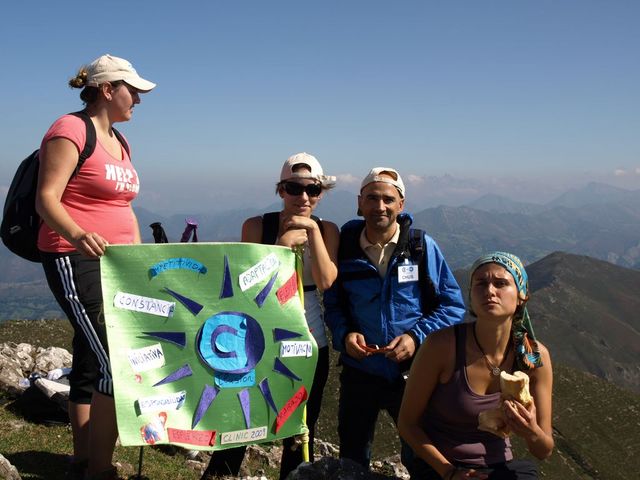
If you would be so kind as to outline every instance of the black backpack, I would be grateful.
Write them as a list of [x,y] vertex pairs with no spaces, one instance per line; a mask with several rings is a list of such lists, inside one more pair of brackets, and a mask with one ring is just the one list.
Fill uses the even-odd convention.
[[[35,209],[35,198],[37,186],[39,165],[39,150],[35,150],[32,154],[22,161],[15,174],[7,194],[4,206],[2,222],[0,226],[0,235],[3,242],[10,251],[27,260],[34,262],[40,262],[40,254],[37,247],[38,234],[41,220]],[[83,120],[86,127],[86,140],[84,148],[79,156],[78,163],[72,176],[76,176],[84,162],[93,154],[96,144],[96,134],[95,127],[87,114],[83,111],[70,113]],[[129,155],[129,148],[127,143],[119,132],[114,128],[114,133]]]
[[[69,398],[68,384],[70,384],[66,375],[53,382],[46,379],[46,383],[42,383],[38,376],[30,377],[30,386],[14,401],[8,405],[8,409],[14,413],[20,415],[31,422],[49,425],[64,425],[69,424],[68,404]],[[47,387],[47,384],[58,383],[67,386],[67,391],[63,388],[58,391],[53,390]]]

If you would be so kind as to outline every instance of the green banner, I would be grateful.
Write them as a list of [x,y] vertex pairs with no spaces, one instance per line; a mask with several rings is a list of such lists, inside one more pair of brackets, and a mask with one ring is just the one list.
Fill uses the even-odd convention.
[[101,262],[104,309],[113,378],[118,426],[121,443],[126,446],[171,443],[193,449],[216,450],[292,436],[303,431],[303,410],[313,379],[317,357],[317,346],[306,325],[299,282],[299,258],[288,248],[242,243],[183,243],[109,246]]

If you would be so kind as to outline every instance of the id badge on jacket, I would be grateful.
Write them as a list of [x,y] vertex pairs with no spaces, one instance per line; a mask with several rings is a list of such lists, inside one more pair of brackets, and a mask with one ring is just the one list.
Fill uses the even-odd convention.
[[398,266],[398,282],[401,283],[411,282],[415,282],[419,280],[419,270],[418,265],[410,264],[406,263]]

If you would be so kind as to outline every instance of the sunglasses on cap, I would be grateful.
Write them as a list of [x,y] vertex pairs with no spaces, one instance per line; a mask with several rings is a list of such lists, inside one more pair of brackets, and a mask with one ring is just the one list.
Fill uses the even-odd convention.
[[301,184],[296,182],[286,182],[282,185],[286,193],[293,196],[300,196],[304,191],[310,197],[317,197],[322,193],[322,188],[320,184],[313,183],[306,185]]

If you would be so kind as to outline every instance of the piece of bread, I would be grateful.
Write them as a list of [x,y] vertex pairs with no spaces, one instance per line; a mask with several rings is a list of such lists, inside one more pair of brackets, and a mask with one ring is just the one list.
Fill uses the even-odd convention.
[[478,429],[484,431],[494,434],[503,438],[507,438],[509,436],[510,432],[505,423],[501,407],[496,407],[479,413],[478,418]]
[[525,373],[521,371],[517,371],[512,374],[502,371],[500,375],[500,384],[503,399],[509,399],[516,400],[524,406],[527,407],[531,404],[532,400],[529,389],[529,376]]
[[[512,374],[502,371],[500,376],[501,400],[515,400],[527,407],[531,404],[532,400],[529,389],[529,377],[525,372],[517,371]],[[505,422],[501,406],[496,408],[481,412],[478,416],[478,429],[492,433],[503,438],[510,436],[510,431]]]

